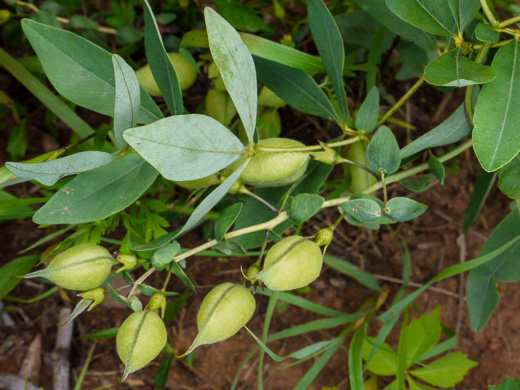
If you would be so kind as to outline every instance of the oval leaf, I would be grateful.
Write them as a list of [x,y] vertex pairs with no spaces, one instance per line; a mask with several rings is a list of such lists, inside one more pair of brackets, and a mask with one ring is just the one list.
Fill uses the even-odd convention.
[[381,126],[376,133],[367,147],[366,156],[369,167],[374,171],[379,172],[383,171],[387,174],[391,174],[398,170],[401,160],[400,150],[397,142],[391,130],[385,126]]
[[375,222],[381,218],[381,209],[380,205],[376,202],[370,199],[356,199],[344,203],[339,206],[345,212],[354,217],[358,220],[362,222]]
[[302,223],[308,220],[317,213],[320,209],[324,201],[324,198],[318,195],[312,194],[300,194],[295,197],[288,210],[289,217],[298,223]]
[[[127,130],[124,134],[125,140],[145,159],[151,164],[167,179],[175,181],[196,180],[212,174],[228,166],[242,155],[238,152],[244,150],[244,146],[236,136],[216,120],[207,116],[194,114],[166,118],[148,125]],[[234,151],[238,153],[229,153]]]
[[361,106],[357,115],[355,124],[358,130],[362,130],[368,133],[372,132],[377,126],[379,113],[379,109],[380,97],[378,88],[374,86],[370,91],[367,96],[365,100]]
[[393,220],[397,222],[401,222],[411,220],[421,215],[426,211],[428,207],[409,198],[398,197],[394,198],[387,202],[386,207],[385,213]]

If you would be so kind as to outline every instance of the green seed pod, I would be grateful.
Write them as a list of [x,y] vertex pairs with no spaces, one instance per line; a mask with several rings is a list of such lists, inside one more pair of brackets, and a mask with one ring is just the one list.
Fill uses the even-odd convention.
[[[187,61],[182,54],[176,53],[169,53],[168,56],[173,66],[178,77],[179,83],[182,90],[186,90],[195,82],[197,75],[197,71],[190,62]],[[149,65],[145,65],[145,66],[135,72],[141,86],[152,96],[159,97],[163,95],[162,94],[154,78]]]
[[81,297],[84,299],[93,301],[91,305],[89,307],[87,311],[90,311],[97,306],[103,302],[108,292],[99,286],[98,288],[91,290],[79,294],[77,295]]
[[264,261],[264,268],[260,273],[256,275],[255,279],[260,280],[270,289],[276,291],[285,291],[292,290],[304,287],[311,283],[319,276],[323,262],[322,252],[316,243],[301,236],[296,235],[285,238],[270,249]]
[[180,186],[187,189],[194,189],[203,188],[211,186],[221,184],[221,177],[217,174],[213,174],[211,175],[200,179],[185,181],[176,181],[175,183]]
[[66,289],[84,291],[93,289],[100,286],[109,276],[111,269],[115,262],[110,253],[104,248],[100,246],[92,244],[83,244],[71,248],[57,255],[50,263],[46,269],[38,271],[25,275],[25,278],[43,277]]
[[206,96],[205,102],[206,112],[209,116],[213,118],[225,126],[228,126],[233,118],[237,113],[236,109],[233,102],[227,92],[223,92],[218,90],[209,90]]
[[166,344],[167,340],[167,332],[164,323],[157,313],[147,310],[133,313],[123,322],[118,331],[116,339],[117,352],[121,360],[125,365],[125,369],[122,380],[124,381],[130,373],[134,372],[145,366],[158,356]]
[[216,63],[213,62],[209,65],[208,70],[208,78],[212,81],[212,85],[215,90],[222,91],[226,91],[226,88],[223,81],[219,70],[216,64]]
[[[284,152],[262,151],[261,147],[270,148],[300,148],[306,146],[296,140],[281,138],[272,138],[259,141],[256,147],[256,152],[243,172],[240,177],[241,183],[252,185],[258,187],[278,187],[292,184],[302,177],[306,170],[309,159],[308,153],[302,152]],[[229,175],[243,164],[248,157],[244,155],[234,163],[223,171],[224,175]]]
[[239,331],[251,318],[254,313],[256,306],[255,299],[248,289],[240,285],[229,283],[224,283],[212,289],[205,297],[202,303],[197,316],[197,324],[199,332],[196,338],[184,356],[190,353],[196,348],[201,345],[210,344],[225,340],[231,337]]
[[133,268],[137,265],[138,261],[138,259],[136,255],[132,254],[121,254],[121,253],[116,257],[116,261],[124,265],[115,272],[118,273],[129,270]]
[[[347,164],[345,167],[345,171],[346,175],[350,175],[351,181],[350,190],[355,193],[363,191],[377,181],[374,176],[373,176],[364,170],[360,168]],[[367,144],[362,141],[352,144],[346,152],[345,158],[362,165],[367,166],[366,154]]]
[[273,92],[271,90],[264,86],[261,91],[258,98],[258,105],[261,106],[265,106],[275,108],[280,108],[285,106],[286,104],[287,103],[280,98]]

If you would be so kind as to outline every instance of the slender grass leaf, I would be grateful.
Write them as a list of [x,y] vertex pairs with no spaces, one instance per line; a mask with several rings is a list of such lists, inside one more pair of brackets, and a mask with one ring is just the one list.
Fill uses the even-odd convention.
[[95,341],[94,343],[90,349],[87,358],[78,378],[77,379],[74,388],[74,390],[82,390],[82,385],[87,373],[88,369],[89,366],[94,353],[96,345]]
[[80,174],[62,188],[41,208],[37,211],[33,218],[34,222],[40,224],[61,224],[94,222],[105,218],[120,211],[134,203],[154,182],[158,174],[156,170],[152,167],[136,153],[132,153],[94,170]]
[[[376,340],[370,337],[364,341],[363,348],[363,358],[368,362],[365,367],[368,370],[377,375],[387,376],[392,375],[396,375],[397,371],[397,355],[388,344],[382,341],[376,344]],[[373,352],[373,357],[369,361],[369,359]],[[373,344],[379,345],[379,348]]]
[[[47,76],[52,84],[60,94],[72,102],[83,107],[102,114],[113,116],[114,112],[115,92],[115,79],[111,54],[105,50],[82,37],[71,32],[50,27],[24,18],[22,22],[22,27],[32,46],[41,62]],[[138,123],[150,123],[163,117],[162,113],[149,95],[141,87],[141,106],[138,119]]]
[[17,258],[11,261],[0,268],[0,299],[2,299],[11,291],[15,288],[22,279],[21,277],[27,273],[36,263],[39,259],[39,255],[31,255]]
[[358,130],[362,130],[368,133],[370,133],[377,127],[379,111],[379,100],[380,102],[379,90],[374,86],[369,92],[365,100],[361,106],[357,115],[356,120],[356,127]]
[[498,181],[498,186],[502,192],[512,199],[516,199],[520,198],[520,154],[509,163],[501,169],[498,173],[499,180]]
[[238,138],[230,131],[211,117],[197,114],[169,117],[150,124],[125,131],[124,138],[138,153],[152,165],[167,179],[175,181],[194,180],[208,176],[228,166],[239,158],[244,147]]
[[510,162],[520,151],[520,135],[517,126],[520,121],[520,80],[520,42],[514,41],[499,49],[494,58],[492,66],[497,73],[496,79],[483,87],[476,104],[474,118],[475,128],[473,132],[473,139],[474,149],[478,159],[484,169],[489,172],[495,171]]
[[115,327],[87,335],[80,337],[83,339],[94,339],[111,338],[115,338],[117,334],[119,327]]
[[144,35],[146,55],[152,74],[164,98],[169,111],[173,115],[178,115],[183,113],[183,105],[181,88],[179,82],[178,76],[165,49],[155,17],[148,1],[144,0],[144,10],[145,30]]
[[489,173],[482,169],[477,179],[469,203],[464,215],[463,230],[466,235],[469,231],[469,230],[478,217],[483,206],[495,182],[497,174],[495,173]]
[[431,363],[427,367],[423,367],[416,370],[411,370],[410,374],[420,379],[429,384],[445,388],[452,387],[463,379],[465,374],[472,368],[478,365],[478,363],[467,358],[467,355],[460,352],[455,352]]
[[248,160],[234,172],[230,176],[202,201],[192,214],[180,232],[179,235],[191,229],[198,224],[211,209],[223,198],[237,181],[245,168],[249,161]]
[[396,15],[403,20],[422,30],[436,35],[445,36],[456,36],[458,33],[457,21],[454,17],[446,1],[432,0],[386,0],[387,7]]
[[449,339],[437,345],[430,349],[425,353],[417,358],[418,361],[422,361],[427,360],[433,357],[443,353],[449,350],[454,348],[458,343],[458,339],[456,335]]
[[155,389],[165,389],[166,387],[168,377],[171,370],[172,364],[176,356],[171,354],[166,357],[159,365],[156,372],[155,377]]
[[117,142],[121,148],[124,148],[127,144],[123,137],[123,133],[126,129],[136,127],[140,104],[140,86],[136,75],[132,68],[119,55],[113,54],[113,61],[115,80],[115,96],[114,119],[114,134]]
[[349,376],[351,388],[353,390],[364,390],[363,371],[362,363],[363,361],[363,349],[364,337],[366,329],[366,324],[357,330],[351,342],[349,350],[348,358]]
[[237,203],[225,209],[215,223],[215,239],[220,242],[224,237],[227,232],[235,222],[239,215],[243,207],[243,203]]
[[448,267],[422,287],[417,290],[395,304],[389,309],[378,317],[381,321],[386,322],[399,316],[404,309],[410,304],[430,286],[436,282],[471,270],[492,260],[516,244],[520,241],[520,235],[499,248],[491,252],[466,262]]
[[339,121],[336,113],[332,104],[325,94],[311,76],[301,69],[297,69],[272,61],[255,56],[254,59],[259,82],[266,86],[283,100],[296,109],[303,112],[330,120]]
[[250,143],[253,144],[253,135],[255,130],[257,115],[257,83],[254,63],[250,52],[240,36],[229,23],[210,8],[208,6],[205,10],[205,17],[207,28],[210,48],[212,56],[219,70],[227,90],[230,95],[242,121],[248,138]]
[[332,16],[325,5],[322,0],[307,0],[308,6],[309,22],[313,37],[321,57],[325,65],[337,98],[342,116],[344,122],[348,117],[348,107],[343,78],[343,71],[345,55],[345,50],[339,30]]
[[366,156],[369,167],[373,170],[377,172],[383,171],[387,174],[391,174],[399,169],[401,158],[399,146],[391,130],[385,126],[381,126],[376,133],[367,147]]
[[467,118],[464,105],[461,105],[456,111],[441,124],[415,140],[401,150],[401,158],[404,159],[429,148],[448,145],[459,141],[469,135],[472,129],[472,127]]
[[425,80],[432,85],[450,87],[463,87],[478,84],[485,84],[494,80],[497,75],[496,71],[492,67],[476,63],[460,54],[460,50],[456,49],[444,54],[436,59],[427,66],[424,73]]
[[95,151],[89,151],[87,152],[80,152],[73,155],[46,162],[34,163],[25,163],[7,162],[6,167],[15,175],[20,178],[30,180],[35,180],[47,186],[52,186],[63,177],[91,170],[107,164],[113,161],[116,157],[108,153]]
[[366,287],[372,290],[377,291],[381,291],[381,287],[377,283],[377,282],[372,275],[363,271],[354,265],[344,260],[339,259],[328,255],[324,256],[324,263],[330,267],[340,272],[353,278]]

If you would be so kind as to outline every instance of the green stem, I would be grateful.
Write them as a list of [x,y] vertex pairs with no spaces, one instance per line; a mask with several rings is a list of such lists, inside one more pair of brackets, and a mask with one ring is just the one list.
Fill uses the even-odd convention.
[[400,109],[409,98],[421,87],[424,82],[425,81],[423,77],[422,77],[417,80],[417,81],[399,100],[389,111],[385,113],[381,120],[378,122],[377,126],[379,126],[385,123],[396,111]]
[[518,22],[520,22],[520,16],[516,16],[516,17],[511,18],[504,21],[500,23],[498,27],[500,28],[504,28],[512,24],[514,24]]
[[173,264],[170,264],[170,267],[166,278],[163,284],[163,286],[161,290],[162,294],[163,292],[163,295],[166,290],[168,284],[171,277],[172,272],[173,268]]
[[[270,324],[275,307],[279,292],[278,291],[274,291],[269,300],[268,306],[267,308],[262,337],[262,342],[265,344],[267,340],[269,329]],[[257,387],[258,390],[262,390],[263,388],[262,382],[263,378],[263,363],[265,352],[262,348],[260,351],[258,366]]]
[[373,176],[377,179],[379,178],[376,172],[373,171],[367,167],[353,161],[343,158],[340,161],[340,163],[343,163],[355,166],[359,168],[364,170]]
[[[474,112],[473,105],[473,92],[476,85],[471,85],[466,88],[465,95],[465,106],[468,119],[471,125],[474,126],[473,117]],[[491,46],[491,43],[485,43],[479,51],[475,60],[476,64],[482,64]]]
[[387,187],[385,181],[385,174],[384,170],[381,170],[381,182],[383,190],[384,206],[386,209],[386,205],[388,201]]
[[499,28],[500,24],[495,17],[487,1],[488,0],[480,0],[482,8],[486,16],[490,23],[494,28]]

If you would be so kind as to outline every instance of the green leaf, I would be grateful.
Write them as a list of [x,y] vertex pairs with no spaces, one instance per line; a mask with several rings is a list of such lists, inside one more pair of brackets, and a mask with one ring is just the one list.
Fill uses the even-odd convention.
[[428,166],[437,179],[441,182],[442,186],[444,184],[445,172],[444,166],[443,165],[435,155],[430,151],[429,154]]
[[60,327],[66,326],[66,325],[77,317],[90,307],[90,306],[93,302],[93,300],[87,299],[81,299],[76,305],[74,309],[67,319],[62,323],[58,325],[60,325]]
[[424,79],[432,85],[450,87],[463,87],[478,84],[485,84],[494,80],[498,74],[492,67],[477,63],[460,54],[460,50],[456,49],[444,54],[436,59],[427,66],[424,73]]
[[169,111],[173,115],[178,115],[183,113],[183,107],[182,94],[177,73],[170,60],[164,47],[158,26],[149,3],[145,0],[144,5],[145,33],[144,32],[146,55],[153,76],[164,98]]
[[506,378],[499,387],[497,386],[491,386],[490,385],[489,390],[520,390],[520,379],[516,380],[515,380],[511,378]]
[[22,276],[26,274],[36,263],[39,259],[39,255],[31,255],[17,258],[11,261],[0,268],[0,299],[2,299],[11,291],[15,288],[22,279]]
[[[111,54],[88,40],[68,31],[53,28],[30,20],[24,19],[21,24],[24,31],[40,60],[47,76],[58,92],[73,103],[102,114],[113,116],[115,97],[115,80]],[[141,106],[138,119],[138,123],[150,123],[163,117],[162,113],[149,95],[141,87]]]
[[168,304],[166,308],[165,314],[164,321],[166,325],[170,325],[173,320],[180,310],[183,308],[189,294],[189,290],[185,290],[182,294]]
[[152,265],[158,270],[162,270],[170,263],[171,263],[174,258],[180,249],[180,244],[176,241],[173,242],[162,247],[153,253],[151,260]]
[[185,286],[186,286],[195,292],[196,292],[196,289],[194,285],[187,275],[186,275],[184,271],[178,262],[174,261],[173,261],[171,266],[173,267],[173,271],[177,277],[179,277]]
[[122,149],[128,145],[123,137],[123,132],[128,129],[136,126],[139,113],[140,99],[140,85],[136,75],[132,68],[125,62],[123,58],[116,54],[112,56],[113,61],[115,80],[115,96],[114,119],[114,134],[117,142]]
[[414,192],[418,193],[423,192],[429,189],[431,185],[436,179],[435,175],[430,173],[425,175],[419,176],[415,176],[409,177],[401,181],[400,184],[408,190]]
[[166,358],[161,362],[157,368],[155,376],[155,389],[165,389],[168,377],[171,370],[172,364],[175,358],[175,355],[171,354],[166,356]]
[[378,88],[374,86],[369,92],[365,100],[361,106],[357,115],[355,123],[358,130],[362,130],[368,133],[372,132],[377,126],[379,113],[379,103],[380,99],[379,92]]
[[[517,260],[520,255],[520,243],[517,242],[498,256],[484,266],[478,268],[470,272],[467,282],[466,290],[467,302],[470,318],[470,322],[474,330],[478,331],[482,330],[485,326],[498,303],[499,297],[497,290],[497,282],[515,282],[520,281],[520,267]],[[520,237],[520,215],[517,210],[513,210],[495,229],[486,242],[481,252],[480,256],[484,256],[510,242],[516,240]]]
[[448,5],[451,11],[457,27],[459,34],[462,33],[469,24],[475,17],[480,9],[481,5],[479,0],[448,0]]
[[239,215],[242,210],[243,203],[237,203],[232,205],[225,209],[215,223],[215,238],[219,243],[224,237],[224,236],[235,222]]
[[312,77],[302,70],[293,68],[282,64],[255,56],[254,59],[259,82],[266,86],[283,100],[296,109],[309,114],[338,122],[338,117],[330,101]]
[[383,342],[379,348],[372,344],[376,339],[369,337],[364,341],[363,348],[363,357],[365,361],[369,358],[373,348],[377,350],[370,361],[365,368],[375,374],[384,376],[395,375],[397,371],[397,355],[387,343]]
[[386,4],[391,11],[400,18],[418,28],[433,34],[443,36],[457,36],[457,23],[446,1],[432,0],[386,0]]
[[461,105],[456,111],[441,124],[415,140],[401,150],[401,158],[404,159],[429,148],[448,145],[459,141],[467,136],[471,132],[472,127],[467,118],[464,105]]
[[409,325],[407,326],[405,338],[407,363],[406,368],[411,367],[420,358],[440,341],[442,330],[442,326],[440,320],[440,307],[438,307],[429,314],[422,315],[419,319],[413,319]]
[[208,176],[228,166],[240,157],[244,147],[236,136],[221,124],[212,118],[207,116],[196,114],[185,115],[169,117],[155,122],[151,124],[127,130],[124,134],[125,139],[137,152],[160,172],[166,179],[175,181],[194,180]]
[[255,130],[257,115],[257,83],[254,63],[251,54],[239,35],[230,24],[209,7],[206,7],[204,12],[208,34],[209,44],[212,56],[219,70],[227,90],[238,112],[243,124],[250,143],[253,143],[253,135]]
[[74,28],[87,29],[95,29],[99,27],[98,23],[91,19],[82,15],[76,14],[71,17],[69,22],[70,26]]
[[418,383],[413,380],[411,376],[407,376],[407,380],[409,387],[410,390],[434,390],[434,389],[428,386]]
[[475,32],[477,39],[478,39],[483,42],[494,43],[498,42],[500,40],[500,36],[499,32],[489,25],[484,23],[481,23],[477,25]]
[[114,328],[107,329],[102,331],[87,335],[80,337],[83,339],[94,339],[111,338],[115,338],[117,334],[119,327],[112,327]]
[[502,192],[512,199],[520,199],[520,156],[516,156],[512,161],[502,168],[500,170],[498,173],[499,180],[498,181],[498,186]]
[[410,374],[430,384],[444,388],[451,387],[462,380],[465,374],[472,368],[478,365],[478,363],[467,358],[467,356],[460,352],[455,352],[431,363],[426,367],[415,370],[411,370]]
[[[144,284],[140,284],[138,287],[139,291],[143,294],[147,296],[152,296],[157,293],[161,292],[162,291],[158,289]],[[178,295],[177,293],[173,292],[164,292],[163,294],[166,296],[173,296]]]
[[372,200],[368,199],[356,199],[341,204],[340,209],[345,212],[354,217],[358,220],[362,222],[373,222],[377,221],[381,218],[382,212],[380,205],[376,202]]
[[94,222],[103,219],[124,209],[133,203],[152,185],[159,173],[136,153],[132,153],[94,170],[80,174],[62,188],[41,208],[37,211],[33,218],[34,222],[40,224],[60,224]]
[[366,322],[364,326],[359,328],[354,335],[350,345],[348,357],[349,374],[351,389],[354,390],[364,390],[363,371],[362,363],[363,361],[363,347],[366,328]]
[[366,155],[368,164],[371,169],[377,172],[383,171],[388,175],[393,173],[399,169],[401,158],[399,146],[391,130],[385,126],[381,126],[372,139],[367,148]]
[[477,179],[467,208],[464,215],[463,231],[466,235],[477,218],[485,202],[490,191],[493,187],[497,174],[495,173],[489,173],[483,170],[481,170]]
[[344,121],[348,118],[348,107],[343,78],[343,71],[345,55],[345,50],[339,30],[331,14],[322,0],[307,0],[310,28],[319,53],[324,63],[326,68],[336,95],[341,113]]
[[381,291],[381,287],[377,283],[377,282],[372,275],[368,273],[363,271],[356,266],[344,260],[339,259],[328,255],[324,256],[324,263],[339,272],[349,276],[353,278],[366,287],[372,290],[377,291]]
[[474,118],[475,128],[473,132],[473,139],[474,149],[478,159],[484,169],[489,172],[495,171],[510,162],[520,151],[520,135],[517,126],[520,121],[520,86],[520,43],[514,41],[499,49],[494,58],[492,66],[496,71],[497,75],[496,79],[483,87],[476,104]]
[[248,160],[241,166],[202,201],[192,214],[178,235],[180,235],[196,226],[213,207],[223,198],[238,180],[249,161]]
[[291,219],[299,223],[305,222],[315,215],[321,208],[324,201],[324,198],[318,195],[312,194],[300,194],[295,197],[287,211]]
[[273,29],[267,24],[263,20],[255,11],[253,7],[228,0],[215,0],[214,2],[223,18],[227,20],[234,28],[251,32],[256,32],[260,30],[273,33]]
[[393,220],[397,222],[402,222],[414,219],[420,216],[429,208],[425,205],[408,198],[400,197],[396,197],[387,202],[386,207],[385,213]]
[[46,162],[36,163],[23,163],[7,162],[6,167],[14,174],[18,177],[29,180],[35,180],[47,186],[52,186],[63,177],[91,170],[107,164],[113,161],[116,157],[108,153],[93,151],[87,152],[80,152],[73,155]]

